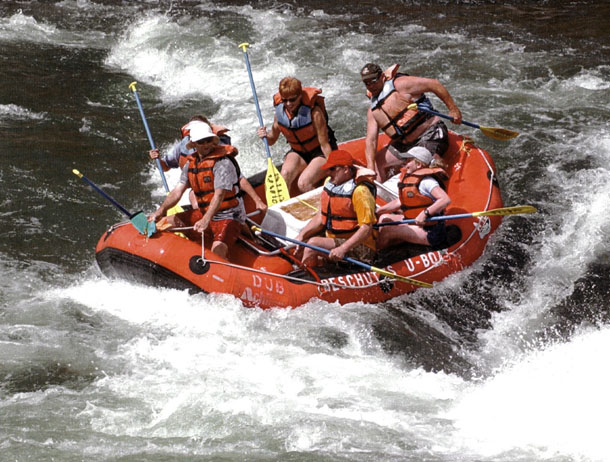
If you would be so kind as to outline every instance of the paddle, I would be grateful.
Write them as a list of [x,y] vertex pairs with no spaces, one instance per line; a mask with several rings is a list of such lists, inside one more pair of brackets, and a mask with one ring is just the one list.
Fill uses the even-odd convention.
[[[290,196],[285,180],[275,166],[272,161],[269,145],[266,136],[263,140],[265,146],[268,166],[265,181],[265,188],[267,204],[272,205],[288,200]],[[243,51],[245,61],[249,77],[252,92],[256,108],[259,124],[262,128],[264,126],[251,69],[248,55],[246,50],[250,43],[244,43],[238,45]]]
[[154,222],[149,222],[146,216],[142,211],[132,214],[114,199],[76,169],[73,169],[73,173],[91,186],[95,190],[122,212],[129,217],[130,221],[139,232],[149,237],[156,232],[156,227]]
[[[133,91],[141,116],[149,141],[152,150],[156,149],[141,103],[137,92],[136,87],[137,82],[135,81],[128,86]],[[157,170],[159,170],[164,187],[166,193],[169,193],[169,188],[163,170],[160,159],[157,156],[156,161]],[[168,210],[167,215],[171,215],[182,212],[183,208],[179,205],[177,205]]]
[[[436,221],[458,219],[471,217],[490,216],[501,216],[521,214],[536,213],[538,209],[529,205],[524,206],[514,206],[469,213],[450,215],[429,217],[425,221]],[[378,228],[383,226],[387,226],[403,224],[414,223],[416,219],[404,219],[404,220],[381,223],[377,223],[374,227]]]
[[[344,260],[368,270],[402,282],[408,283],[412,285],[427,288],[433,288],[432,284],[405,277],[373,266],[350,257],[345,257]],[[261,228],[257,226],[253,226],[252,229],[257,230],[265,234],[299,245],[310,248],[319,252],[327,254],[330,254],[330,250],[313,245],[294,239]]]
[[[135,81],[128,86],[133,91],[139,110],[150,144],[152,150],[156,149],[146,118],[143,109],[142,105],[140,101],[136,87],[137,82]],[[168,193],[169,189],[163,170],[160,159],[158,158],[154,160],[156,160],[156,165],[160,173],[166,193]]]
[[[491,138],[503,141],[509,140],[519,135],[518,132],[502,128],[483,127],[475,123],[462,120],[462,124],[479,129],[487,136]],[[441,117],[453,121],[453,117],[427,108],[423,106],[413,103],[408,106],[408,109],[417,110]]]

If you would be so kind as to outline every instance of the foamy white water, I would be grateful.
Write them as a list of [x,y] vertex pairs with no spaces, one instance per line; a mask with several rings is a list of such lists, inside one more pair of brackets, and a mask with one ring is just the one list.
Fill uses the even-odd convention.
[[42,120],[45,118],[45,113],[40,113],[34,112],[26,108],[22,107],[12,104],[0,104],[0,123],[6,123],[11,121],[15,121]]
[[[596,461],[608,458],[603,419],[608,413],[608,372],[603,355],[610,337],[604,318],[603,294],[591,283],[594,303],[571,294],[592,272],[603,281],[609,247],[610,130],[608,126],[610,67],[600,59],[608,45],[600,42],[593,51],[571,34],[585,34],[595,21],[548,38],[536,25],[554,17],[552,31],[559,30],[561,18],[574,13],[572,4],[490,6],[476,2],[451,8],[429,1],[423,9],[410,4],[404,14],[394,3],[378,2],[372,10],[356,4],[342,10],[339,5],[246,5],[227,2],[103,2],[65,0],[54,4],[3,2],[0,20],[0,40],[6,61],[0,103],[1,184],[0,278],[0,446],[6,459],[169,460],[263,460]],[[250,41],[249,55],[265,123],[273,121],[271,99],[281,78],[292,74],[324,90],[333,127],[340,142],[364,135],[367,101],[357,71],[369,60],[386,66],[398,61],[405,72],[439,78],[450,90],[468,121],[520,131],[520,136],[508,143],[495,141],[470,128],[449,126],[471,136],[494,156],[506,205],[531,203],[539,208],[537,216],[507,217],[481,261],[428,292],[419,292],[383,305],[352,304],[344,307],[315,300],[295,310],[247,310],[233,297],[156,289],[102,278],[93,266],[95,241],[118,214],[100,199],[67,178],[77,165],[123,202],[154,207],[164,196],[158,171],[143,157],[148,145],[128,84],[136,79],[157,146],[168,150],[181,124],[197,111],[230,128],[243,171],[250,175],[266,167],[263,145],[254,133],[258,124],[243,56],[237,44]],[[554,332],[558,305],[568,312],[599,311],[599,319],[574,320],[575,335],[557,335],[551,345],[541,332]],[[434,358],[442,354],[449,365],[471,363],[473,372],[448,372]],[[282,158],[284,142],[271,147],[275,160]],[[419,358],[430,354],[433,367],[424,368]],[[170,186],[178,180],[178,171],[167,172]],[[477,316],[477,309],[490,316],[486,323]],[[438,110],[447,109],[433,97]]]
[[534,351],[514,359],[494,376],[483,383],[473,386],[457,400],[454,407],[448,414],[457,429],[456,440],[470,450],[489,458],[499,456],[504,460],[502,455],[519,448],[537,458],[552,458],[561,455],[573,457],[577,460],[607,460],[610,449],[605,423],[610,409],[610,401],[607,390],[610,379],[610,368],[606,359],[606,353],[610,347],[610,329],[604,327],[600,329],[586,329],[571,339],[570,343],[551,345],[540,351]]

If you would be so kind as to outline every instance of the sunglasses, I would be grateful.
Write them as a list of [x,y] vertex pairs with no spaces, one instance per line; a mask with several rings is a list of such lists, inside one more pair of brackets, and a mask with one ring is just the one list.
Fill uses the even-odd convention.
[[380,80],[381,76],[382,75],[380,75],[375,78],[364,80],[363,81],[363,82],[365,85],[366,86],[372,85],[376,83]]
[[292,103],[296,101],[299,97],[298,95],[290,98],[283,98],[281,99],[282,103],[286,103],[288,102]]

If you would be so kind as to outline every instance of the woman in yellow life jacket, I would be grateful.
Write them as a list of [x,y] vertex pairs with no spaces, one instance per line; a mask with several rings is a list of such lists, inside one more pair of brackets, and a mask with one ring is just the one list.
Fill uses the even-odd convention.
[[276,142],[280,134],[283,134],[290,146],[290,150],[286,153],[281,173],[289,189],[294,191],[293,183],[296,181],[297,194],[314,189],[325,178],[325,173],[321,168],[331,151],[337,148],[336,140],[333,132],[328,123],[328,115],[326,111],[324,99],[320,94],[321,90],[310,87],[302,87],[301,82],[293,77],[286,77],[280,81],[279,90],[274,96],[275,117],[271,128],[268,132],[266,127],[260,127],[257,132],[260,138],[267,138],[270,147]]
[[[412,146],[422,146],[429,150],[436,161],[440,161],[448,146],[448,134],[446,125],[436,116],[410,109],[409,106],[414,103],[433,109],[432,104],[424,93],[431,92],[440,98],[447,107],[456,124],[461,124],[462,114],[448,91],[438,80],[412,76],[398,73],[398,65],[394,65],[383,72],[377,64],[369,63],[361,69],[361,78],[366,87],[370,103],[367,115],[367,126],[365,150],[367,168],[377,170],[379,181],[383,182],[403,166],[406,158],[405,154]],[[388,145],[377,151],[378,134],[381,129],[392,139]]]
[[[445,221],[435,221],[426,223],[426,219],[433,216],[442,215],[451,201],[444,189],[444,182],[448,179],[444,170],[440,168],[429,168],[433,156],[426,148],[417,146],[412,148],[406,154],[409,160],[402,169],[399,184],[399,198],[394,200],[379,208],[376,214],[380,215],[379,222],[399,221],[405,218],[416,219],[415,224],[405,224],[386,226],[381,227],[377,242],[380,249],[406,242],[436,247],[441,246],[446,240]],[[402,210],[402,215],[392,214],[392,212]]]

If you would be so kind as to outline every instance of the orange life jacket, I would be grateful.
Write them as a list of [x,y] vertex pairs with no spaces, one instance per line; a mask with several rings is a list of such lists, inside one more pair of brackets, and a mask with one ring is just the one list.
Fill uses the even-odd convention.
[[402,210],[405,218],[416,218],[421,211],[434,203],[434,199],[424,195],[419,192],[419,183],[427,176],[431,176],[435,178],[443,189],[445,188],[445,182],[448,178],[445,171],[441,168],[422,168],[417,170],[409,175],[406,171],[406,167],[403,167],[398,185],[399,195]]
[[205,213],[210,204],[215,191],[214,186],[214,176],[213,169],[216,162],[223,158],[227,158],[232,162],[235,167],[237,175],[237,183],[234,184],[230,193],[226,193],[220,206],[219,210],[223,210],[235,207],[239,205],[238,197],[239,191],[239,180],[241,173],[238,165],[234,157],[237,155],[237,149],[229,145],[218,145],[212,153],[201,160],[195,155],[188,156],[188,178],[190,186],[195,194],[200,209]]
[[277,92],[273,97],[275,109],[275,113],[281,133],[283,134],[293,150],[298,153],[305,154],[310,152],[321,146],[317,134],[314,124],[312,112],[315,107],[319,107],[323,112],[329,132],[329,140],[333,137],[332,130],[328,125],[328,115],[325,108],[324,97],[320,96],[321,90],[311,87],[302,87],[301,104],[298,109],[297,114],[293,116],[288,113],[284,106],[281,95]]
[[365,184],[375,196],[376,190],[374,184],[365,181],[358,183],[352,179],[340,185],[335,185],[328,181],[325,184],[321,196],[321,203],[320,208],[324,221],[327,230],[336,235],[347,234],[353,234],[358,228],[357,215],[353,205],[352,195],[354,191],[359,184]]
[[415,139],[423,133],[433,122],[426,123],[426,121],[437,120],[426,112],[408,109],[409,104],[423,102],[428,99],[424,96],[417,101],[406,98],[397,91],[394,84],[394,80],[404,74],[397,74],[399,65],[395,64],[384,71],[385,80],[384,85],[380,93],[375,97],[367,90],[367,95],[371,100],[371,106],[372,114],[381,130],[383,131],[394,140],[411,141]]

